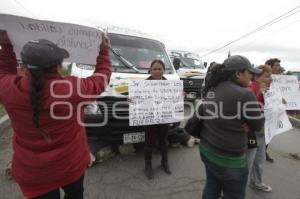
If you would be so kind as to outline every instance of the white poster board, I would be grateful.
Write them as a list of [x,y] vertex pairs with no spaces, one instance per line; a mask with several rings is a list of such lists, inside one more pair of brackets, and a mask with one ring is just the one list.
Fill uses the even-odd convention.
[[292,127],[292,126],[287,115],[284,104],[282,102],[282,96],[279,89],[272,89],[267,92],[264,96],[265,102],[264,110],[265,118],[265,138],[266,144],[268,144],[274,136],[285,132],[293,128]]
[[300,96],[299,85],[298,81],[297,76],[289,75],[272,75],[272,80],[271,89],[279,89],[282,96],[286,102],[285,106],[286,110],[300,110]]
[[99,45],[102,40],[101,35],[101,31],[95,28],[72,24],[55,22],[38,20],[34,19],[10,15],[0,14],[0,29],[3,29],[7,31],[9,37],[12,42],[18,60],[20,60],[20,53],[25,43],[31,40],[47,39],[58,45],[59,47],[64,48],[70,53],[70,57],[64,61],[95,65],[96,63],[96,58],[99,53]]
[[129,122],[130,126],[140,126],[157,124],[172,123],[179,122],[183,120],[184,116],[184,105],[183,86],[183,82],[180,80],[138,80],[129,82],[129,98],[131,101],[129,107]]

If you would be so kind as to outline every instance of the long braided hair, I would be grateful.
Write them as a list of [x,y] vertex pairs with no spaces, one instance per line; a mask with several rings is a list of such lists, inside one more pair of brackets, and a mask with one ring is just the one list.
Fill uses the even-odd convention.
[[[49,73],[53,71],[54,67],[51,67],[46,69],[35,68],[37,69],[32,69],[28,68],[29,71],[31,76],[30,78],[31,80],[30,101],[30,105],[32,110],[32,119],[35,126],[48,143],[50,143],[51,139],[48,133],[41,127],[40,120],[39,116],[42,109],[42,102],[44,83],[44,77],[45,73]],[[61,61],[60,64],[61,66]]]

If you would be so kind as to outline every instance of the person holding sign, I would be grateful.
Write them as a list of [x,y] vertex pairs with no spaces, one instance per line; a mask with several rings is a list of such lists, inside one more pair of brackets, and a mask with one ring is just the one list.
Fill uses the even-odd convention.
[[281,67],[280,62],[282,61],[277,58],[270,58],[272,59],[268,59],[265,63],[265,64],[270,66],[272,71],[272,74],[281,74]]
[[[156,137],[158,137],[159,141],[159,147],[161,154],[162,157],[161,162],[161,166],[164,171],[168,174],[171,174],[170,168],[168,162],[168,151],[167,140],[168,124],[157,124],[153,125],[145,126],[145,146],[144,150],[145,168],[145,174],[148,179],[153,179],[154,177],[154,173],[152,167],[152,153],[156,145]],[[163,76],[165,68],[163,61],[159,60],[155,60],[151,62],[150,69],[149,71],[151,75],[145,80],[165,80],[167,79]]]
[[26,68],[25,75],[17,76],[17,62],[11,42],[6,31],[0,30],[0,102],[4,105],[11,120],[11,124],[14,131],[13,144],[12,175],[26,198],[55,199],[60,199],[60,187],[65,191],[65,198],[82,199],[84,190],[83,185],[85,171],[90,161],[90,157],[85,128],[78,121],[78,117],[83,118],[83,106],[79,106],[84,102],[93,100],[93,96],[97,96],[105,89],[111,74],[111,64],[109,54],[110,42],[108,38],[103,35],[94,75],[86,78],[68,77],[62,77],[57,73],[62,64],[63,60],[69,56],[68,52],[50,41],[45,39],[27,42],[21,52],[21,59]]
[[[255,132],[257,143],[257,148],[251,148],[247,150],[247,154],[249,170],[249,187],[266,192],[272,191],[272,188],[264,183],[262,177],[263,170],[264,164],[266,160],[266,146],[265,142],[264,127],[260,130]],[[263,73],[258,75],[255,75],[253,80],[248,87],[250,91],[251,91],[255,94],[257,101],[261,104],[261,108],[263,109],[264,103],[264,98],[263,93],[267,92],[268,86],[266,85],[270,85],[271,79],[271,75],[272,71],[270,65],[261,65],[256,68],[262,69]]]
[[254,131],[260,130],[263,126],[264,119],[261,113],[259,106],[253,93],[246,89],[252,77],[252,74],[260,74],[262,70],[255,69],[247,58],[239,55],[228,57],[222,64],[217,64],[212,68],[210,77],[207,80],[207,84],[205,85],[202,118],[202,128],[199,130],[202,138],[199,146],[200,154],[206,170],[206,182],[202,197],[203,199],[220,198],[221,193],[223,193],[223,198],[240,199],[245,198],[248,175],[248,170],[246,154],[248,136],[243,127],[246,123],[250,129]]
[[[278,75],[281,74],[281,66],[280,64],[281,60],[277,58],[272,58],[268,59],[265,63],[265,64],[270,66],[272,71],[272,74]],[[274,161],[274,160],[267,151],[268,147],[268,143],[266,146],[266,160],[269,162],[273,163]]]

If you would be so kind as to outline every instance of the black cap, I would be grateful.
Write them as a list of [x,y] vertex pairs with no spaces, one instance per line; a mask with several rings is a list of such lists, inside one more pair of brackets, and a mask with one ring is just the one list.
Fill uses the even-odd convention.
[[254,68],[254,67],[246,57],[238,55],[228,57],[225,61],[224,59],[223,65],[225,66],[225,70],[238,70],[245,69],[249,71],[254,74],[258,75],[262,73],[263,71],[260,69]]
[[64,58],[68,58],[69,54],[67,50],[58,47],[57,45],[50,41],[45,39],[38,39],[40,40],[35,40],[27,42],[23,47],[22,51],[21,52],[21,58],[23,63],[27,65],[28,68],[37,69],[42,69],[51,67],[56,65],[60,63]]

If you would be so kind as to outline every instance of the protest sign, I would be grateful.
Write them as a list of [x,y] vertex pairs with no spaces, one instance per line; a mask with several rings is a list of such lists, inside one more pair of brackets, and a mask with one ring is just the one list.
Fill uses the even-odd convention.
[[278,89],[272,88],[274,89],[268,91],[264,96],[265,102],[264,110],[265,118],[265,138],[266,144],[268,144],[274,136],[285,132],[293,128],[286,113],[284,104],[282,102],[282,96],[280,90]]
[[129,97],[131,101],[129,107],[129,122],[130,126],[138,126],[169,123],[179,122],[183,119],[184,115],[184,111],[183,82],[180,80],[137,80],[129,82]]
[[102,39],[101,36],[101,31],[95,28],[72,24],[55,22],[39,20],[28,18],[10,15],[0,14],[0,22],[1,20],[0,29],[6,30],[10,39],[12,42],[18,60],[20,60],[20,53],[24,44],[31,40],[47,39],[58,45],[59,47],[64,48],[70,53],[70,57],[64,61],[95,65],[96,63],[96,58],[99,52],[99,46]]
[[285,108],[287,110],[300,110],[300,96],[299,85],[298,81],[297,76],[287,75],[272,75],[272,80],[271,89],[279,89],[283,99],[286,101]]

